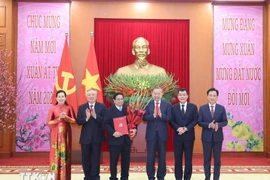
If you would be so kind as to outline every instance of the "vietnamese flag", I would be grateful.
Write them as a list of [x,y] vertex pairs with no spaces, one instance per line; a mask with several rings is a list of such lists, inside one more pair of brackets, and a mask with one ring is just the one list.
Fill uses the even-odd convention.
[[93,36],[91,36],[90,45],[87,58],[86,65],[84,73],[82,82],[81,83],[80,95],[79,100],[79,105],[83,104],[87,102],[87,100],[85,96],[86,90],[92,88],[96,89],[98,93],[97,96],[97,101],[103,103],[103,96],[102,89],[99,72],[96,56],[95,51],[94,45]]
[[72,67],[71,60],[69,52],[68,44],[67,39],[68,36],[66,36],[65,42],[62,54],[60,65],[58,68],[58,71],[54,88],[54,91],[52,97],[52,103],[55,104],[56,102],[56,98],[55,96],[57,91],[59,90],[63,90],[65,91],[67,95],[67,100],[66,98],[67,103],[71,105],[74,109],[75,113],[77,113],[78,106],[77,101],[76,92],[76,88],[73,70]]

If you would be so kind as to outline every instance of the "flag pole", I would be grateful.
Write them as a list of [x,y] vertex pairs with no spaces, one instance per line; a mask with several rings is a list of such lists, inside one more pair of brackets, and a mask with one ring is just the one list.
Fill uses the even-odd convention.
[[[103,151],[101,151],[100,156],[100,164],[103,163]],[[90,37],[91,41],[92,41],[94,37],[94,32],[90,32],[90,35],[91,39]],[[90,46],[91,46],[91,45],[90,44]]]

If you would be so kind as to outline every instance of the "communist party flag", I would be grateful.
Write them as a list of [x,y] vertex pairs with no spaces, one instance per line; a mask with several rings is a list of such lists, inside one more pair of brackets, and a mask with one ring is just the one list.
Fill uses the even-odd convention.
[[94,45],[93,36],[91,36],[90,45],[87,58],[86,65],[84,73],[82,82],[81,83],[80,95],[79,100],[79,105],[83,104],[87,102],[87,100],[85,96],[86,90],[92,88],[96,89],[98,93],[97,96],[97,101],[103,103],[103,96],[101,83],[100,79],[98,66],[96,57]]
[[76,88],[73,70],[72,67],[71,60],[69,52],[68,44],[67,39],[68,36],[66,36],[65,42],[62,54],[60,65],[58,68],[58,71],[54,88],[54,92],[52,96],[52,102],[54,105],[56,101],[56,97],[55,96],[57,91],[59,90],[63,90],[66,92],[67,98],[66,100],[68,104],[70,104],[74,109],[76,114],[77,112],[78,107],[76,93]]

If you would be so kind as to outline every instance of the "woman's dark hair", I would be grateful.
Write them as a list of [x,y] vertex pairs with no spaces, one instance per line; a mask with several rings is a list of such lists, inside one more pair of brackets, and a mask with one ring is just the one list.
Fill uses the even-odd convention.
[[[66,96],[66,92],[63,90],[58,90],[56,93],[56,99],[59,93],[64,93],[65,98]],[[66,100],[64,104],[67,105],[68,105],[67,101]],[[59,104],[58,103],[57,100],[55,105]]]

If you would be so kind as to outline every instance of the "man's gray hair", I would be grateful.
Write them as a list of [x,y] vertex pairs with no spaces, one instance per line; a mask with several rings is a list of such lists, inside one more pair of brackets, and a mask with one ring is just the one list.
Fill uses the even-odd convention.
[[96,92],[98,91],[94,88],[89,88],[86,92],[86,93],[90,91],[96,91]]
[[156,86],[151,90],[154,91],[156,89],[161,89],[163,92],[163,90],[160,86]]

